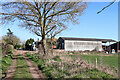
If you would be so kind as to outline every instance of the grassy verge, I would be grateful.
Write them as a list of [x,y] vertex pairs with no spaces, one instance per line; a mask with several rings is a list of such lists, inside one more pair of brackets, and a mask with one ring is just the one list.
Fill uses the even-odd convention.
[[0,59],[1,61],[2,53],[2,46],[0,44]]
[[12,62],[12,58],[14,57],[13,53],[9,53],[11,54],[5,56],[5,57],[2,58],[2,71],[3,73],[7,71],[9,66],[10,66]]
[[103,72],[101,72],[96,69],[91,69],[93,70],[88,70],[83,73],[79,74],[73,77],[76,78],[104,78],[102,79],[107,78],[112,78],[112,76]]
[[0,44],[0,78],[2,78],[2,66],[1,63],[2,65],[1,59],[2,61],[2,46]]
[[17,68],[15,73],[14,78],[32,78],[32,74],[30,73],[29,68],[27,64],[26,60],[25,60],[23,55],[18,55],[17,59],[18,57],[17,62]]
[[27,57],[37,65],[39,69],[43,71],[43,75],[44,74],[49,77],[51,76],[51,73],[48,72],[51,70],[46,69],[49,71],[46,71],[45,62],[47,60],[41,59],[39,59],[37,54],[31,55],[30,53],[26,52]]
[[[55,76],[52,75],[52,72],[56,72],[57,71],[53,66],[50,65],[46,65],[46,62],[48,60],[40,59],[39,59],[37,54],[32,55],[30,53],[26,53],[27,57],[30,59],[38,66],[39,69],[42,70],[42,73],[45,74],[48,79],[55,78]],[[56,57],[55,60],[58,60]],[[57,73],[56,75],[58,75]],[[59,72],[59,71],[58,71]],[[59,74],[60,75],[60,74]],[[56,77],[57,77],[57,76]]]
[[48,79],[54,78],[52,79],[57,78],[57,79],[70,78],[105,78],[103,77],[108,78],[112,78],[112,76],[103,72],[101,72],[95,69],[91,69],[91,70],[84,68],[81,67],[76,64],[75,65],[73,60],[73,62],[62,62],[62,60],[57,56],[55,56],[55,58],[47,60],[42,59],[38,59],[37,55],[36,54],[32,55],[30,53],[26,53],[27,57],[36,63],[37,66],[38,64],[39,69],[43,71],[42,72],[47,76]]

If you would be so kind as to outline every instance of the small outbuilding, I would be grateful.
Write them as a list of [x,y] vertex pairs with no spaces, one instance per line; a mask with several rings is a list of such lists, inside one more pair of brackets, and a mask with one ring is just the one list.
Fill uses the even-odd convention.
[[102,44],[103,43],[105,43],[110,42],[108,43],[113,42],[117,42],[115,40],[109,39],[103,39],[89,38],[78,38],[64,37],[59,37],[58,42],[57,40],[58,43],[57,48],[60,49],[64,49],[66,51],[93,51],[94,50],[99,51],[103,51]]
[[120,51],[120,41],[118,42],[117,42],[113,44],[112,43],[109,47],[111,48],[112,51],[114,49],[116,53]]

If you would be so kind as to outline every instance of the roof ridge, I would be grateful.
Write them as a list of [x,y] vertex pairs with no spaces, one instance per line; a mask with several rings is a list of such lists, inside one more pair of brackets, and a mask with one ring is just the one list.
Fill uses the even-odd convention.
[[111,39],[106,39],[94,38],[81,38],[69,37],[58,37],[63,39],[66,40],[88,40],[86,41],[90,40],[95,41],[99,41],[112,42],[117,42],[115,40]]

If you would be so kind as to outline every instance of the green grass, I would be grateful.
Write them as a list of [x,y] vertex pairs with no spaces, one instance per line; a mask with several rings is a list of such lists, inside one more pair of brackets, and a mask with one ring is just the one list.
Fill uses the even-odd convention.
[[[88,62],[88,64],[92,63],[93,65],[95,62],[96,57],[97,59],[97,63],[100,64],[102,60],[102,64],[105,66],[108,66],[112,68],[116,68],[117,70],[118,66],[118,55],[116,54],[89,54],[87,55],[69,55],[72,59],[76,59],[76,58],[80,57],[87,62]],[[101,55],[102,55],[102,56],[101,57]]]
[[26,61],[23,56],[24,55],[18,55],[17,64],[17,68],[15,73],[14,78],[32,78],[32,74],[30,73],[28,65]]
[[2,53],[2,50],[0,46],[0,53]]
[[60,57],[59,56],[55,56],[54,59],[56,61],[61,61]]
[[81,55],[82,59],[83,59],[89,63],[93,63],[94,65],[96,57],[98,61],[98,63],[99,65],[102,59],[102,61],[103,65],[108,66],[112,68],[113,67],[118,68],[118,55],[106,56],[92,55]]
[[1,63],[2,57],[2,46],[0,44],[0,79],[2,75],[1,72],[2,74],[2,61]]
[[103,72],[101,72],[96,69],[91,69],[93,70],[88,70],[83,73],[79,74],[73,77],[76,78],[104,78],[102,79],[107,78],[114,78],[112,76]]
[[[1,64],[2,56],[2,47],[0,45],[0,68],[1,68]],[[1,70],[1,69],[0,69],[0,70]]]
[[5,56],[5,57],[2,58],[2,71],[3,73],[7,71],[9,66],[10,66],[12,62],[12,58],[15,56],[11,53],[10,54]]

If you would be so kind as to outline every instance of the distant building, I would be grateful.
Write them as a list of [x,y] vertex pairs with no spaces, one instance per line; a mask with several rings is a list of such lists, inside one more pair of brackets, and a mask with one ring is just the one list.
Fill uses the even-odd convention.
[[115,52],[116,52],[120,51],[120,41],[118,42],[117,42],[113,44],[112,44],[109,46],[107,47],[110,47],[112,51],[114,48]]
[[94,50],[99,51],[103,51],[102,44],[103,43],[105,43],[110,42],[108,43],[113,42],[117,42],[115,40],[109,39],[101,39],[87,38],[76,38],[64,37],[60,37],[57,42],[58,42],[57,48],[60,49],[64,49],[66,51],[87,51],[85,50],[92,51]]
[[[52,38],[48,38],[46,39],[47,45],[47,47],[51,48],[56,49],[57,39],[53,38],[53,40],[50,39]],[[42,41],[38,39],[35,43],[34,41],[32,45],[33,50],[38,50],[39,47],[40,49],[42,45]],[[52,47],[51,45],[52,43]]]

